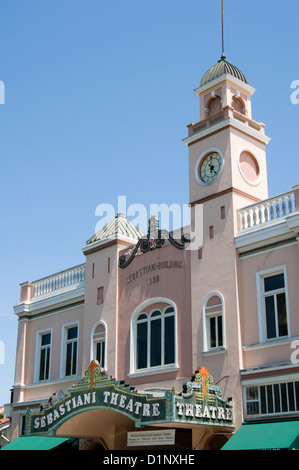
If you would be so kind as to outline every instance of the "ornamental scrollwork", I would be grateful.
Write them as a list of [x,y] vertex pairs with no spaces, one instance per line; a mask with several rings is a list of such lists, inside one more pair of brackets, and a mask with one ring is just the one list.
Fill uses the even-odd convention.
[[119,268],[125,268],[132,262],[134,258],[137,254],[144,253],[158,249],[169,243],[176,248],[181,250],[185,249],[186,245],[189,241],[183,234],[180,240],[174,239],[168,231],[164,230],[157,230],[153,232],[150,228],[149,233],[145,236],[139,239],[136,245],[130,250],[119,258]]

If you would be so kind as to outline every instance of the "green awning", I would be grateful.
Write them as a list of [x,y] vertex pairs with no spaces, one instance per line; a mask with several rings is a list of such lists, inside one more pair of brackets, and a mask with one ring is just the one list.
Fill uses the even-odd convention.
[[272,450],[277,449],[294,450],[299,450],[299,420],[285,420],[283,421],[277,421],[257,422],[251,423],[247,422],[243,424],[222,448],[221,450]]
[[4,446],[1,450],[53,450],[59,448],[59,450],[68,450],[73,449],[77,446],[78,440],[76,439],[64,438],[58,437],[36,436],[23,436],[13,440],[8,444]]

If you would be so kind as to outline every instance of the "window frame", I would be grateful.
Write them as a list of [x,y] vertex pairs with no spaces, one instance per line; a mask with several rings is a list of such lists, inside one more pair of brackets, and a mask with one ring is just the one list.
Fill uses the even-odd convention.
[[[224,298],[220,292],[214,291],[208,294],[205,298],[203,305],[203,353],[213,353],[222,352],[226,350],[226,345],[225,322],[225,313]],[[212,312],[210,313],[206,311],[209,300],[213,297],[219,297],[220,302],[217,307],[221,305],[221,311],[217,312]],[[211,322],[211,318],[217,318],[217,321],[215,321],[216,335],[217,346],[213,347],[211,345],[211,333],[210,328]],[[222,317],[222,345],[219,345],[218,322],[218,317]]]
[[[90,359],[92,360],[96,360],[96,356],[97,344],[100,343],[105,343],[104,346],[104,365],[102,366],[100,365],[101,369],[103,370],[107,370],[107,326],[105,322],[101,321],[98,321],[94,326],[91,333],[91,352]],[[104,338],[94,339],[95,333],[96,330],[99,325],[102,325],[104,329]]]
[[[34,379],[34,383],[42,383],[49,382],[51,379],[51,369],[52,351],[52,347],[53,329],[50,328],[46,329],[40,330],[36,332],[36,349],[35,360]],[[50,352],[49,353],[48,378],[44,379],[40,379],[40,373],[41,353],[42,349],[46,349],[42,346],[42,336],[49,334],[50,334],[50,344],[45,346],[49,347]]]
[[[62,350],[61,362],[60,377],[63,378],[67,379],[78,376],[78,360],[79,354],[78,356],[79,348],[79,323],[78,321],[62,325],[62,345],[61,352]],[[76,327],[77,327],[77,335],[76,342],[77,340],[76,357],[76,369],[75,373],[68,375],[66,373],[66,369],[67,349],[67,344],[74,341],[70,340],[67,340],[67,333],[69,329]]]
[[[140,305],[133,313],[131,317],[130,334],[130,370],[129,377],[135,377],[155,374],[178,370],[178,362],[177,319],[177,309],[175,304],[168,299],[162,298],[155,298],[147,301]],[[147,336],[147,367],[138,369],[137,366],[137,321],[140,314],[146,313],[147,317],[146,322],[149,326],[154,319],[150,319],[151,314],[156,311],[160,311],[162,315],[156,318],[161,318],[161,365],[154,366],[150,366],[150,332],[148,327]],[[174,320],[174,362],[169,364],[165,364],[165,356],[164,352],[165,348],[165,331],[164,327],[166,318],[173,316]],[[173,308],[173,313],[165,314],[166,310],[171,307]],[[153,305],[159,303],[165,304],[162,309]],[[143,311],[152,305],[154,306],[148,312]]]
[[97,305],[102,305],[104,302],[104,286],[99,286],[97,289]]
[[[283,265],[271,268],[256,273],[257,298],[258,314],[259,335],[259,339],[260,343],[266,343],[279,341],[287,339],[291,337],[291,331],[290,314],[289,301],[287,277],[287,270],[286,265]],[[287,331],[287,335],[279,336],[279,332],[276,327],[276,336],[271,338],[267,338],[267,328],[266,309],[266,305],[265,298],[271,295],[275,296],[283,291],[285,294]],[[274,276],[280,274],[284,274],[284,288],[276,289],[265,293],[264,285],[264,281],[266,278]],[[275,324],[277,327],[277,317],[278,315],[275,307]]]
[[[296,397],[296,382],[299,390],[299,375],[288,375],[283,377],[274,379],[273,376],[267,379],[263,378],[256,380],[253,379],[249,381],[243,382],[243,407],[244,417],[247,419],[251,419],[273,417],[297,415],[299,410],[299,392],[298,390],[298,397]],[[257,397],[251,400],[247,400],[247,389],[249,388],[257,389]],[[257,412],[253,413],[248,413],[247,406],[249,402],[256,403],[257,408]],[[290,404],[291,399],[290,388],[287,384],[292,384],[294,404],[294,408],[292,411]],[[265,387],[265,401],[263,406],[262,402],[262,395],[261,391],[262,387]],[[287,398],[286,402],[283,401],[282,396],[282,387],[285,386],[286,398]],[[278,397],[279,394],[279,405],[280,409],[279,411],[274,411],[277,405],[275,401]],[[271,394],[272,405],[269,408],[269,398]],[[274,388],[276,386],[278,391],[278,395],[275,396]],[[262,411],[263,407],[268,411],[264,413]],[[283,410],[284,406],[288,408],[288,411]],[[271,393],[268,392],[269,388],[267,387],[271,387]],[[269,410],[272,406],[272,410]]]

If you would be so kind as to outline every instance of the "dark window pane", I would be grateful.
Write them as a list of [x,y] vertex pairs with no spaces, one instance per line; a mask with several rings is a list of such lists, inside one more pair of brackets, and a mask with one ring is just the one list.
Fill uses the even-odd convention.
[[73,349],[72,366],[72,375],[76,374],[76,370],[77,356],[77,343],[76,341],[72,343],[73,345]]
[[175,344],[174,323],[174,317],[175,316],[165,317],[165,364],[171,364],[175,362]]
[[280,395],[279,384],[274,384],[274,396],[275,408],[275,412],[277,413],[281,412],[280,399]]
[[154,311],[151,315],[151,317],[154,317],[161,316],[161,312],[159,311]]
[[267,395],[268,409],[268,413],[273,413],[273,392],[272,385],[268,385],[267,388]]
[[137,369],[147,368],[147,323],[142,323],[137,325]]
[[158,320],[151,321],[151,331],[150,352],[150,366],[153,367],[161,365],[161,355],[162,351],[161,346],[161,319],[156,319]]
[[267,412],[266,394],[266,390],[265,386],[261,386],[260,388],[260,392],[261,408],[261,414],[266,414]]
[[174,308],[173,307],[169,307],[165,310],[165,314],[171,313],[174,312]]
[[106,366],[105,365],[105,342],[102,342],[102,367]]
[[66,376],[71,375],[71,371],[72,357],[72,343],[68,343],[70,344],[67,344],[66,357]]
[[68,340],[77,338],[77,332],[78,328],[76,327],[72,327],[67,330],[67,338]]
[[147,319],[147,315],[145,313],[141,313],[143,314],[140,314],[137,321],[142,320],[143,320]]
[[223,346],[223,340],[222,323],[222,316],[220,316],[222,315],[218,316],[218,347]]
[[48,345],[50,344],[51,336],[51,334],[49,333],[47,334],[42,335],[41,341],[41,345],[43,346]]
[[101,343],[97,343],[96,346],[96,359],[99,363],[101,366]]
[[39,380],[44,380],[45,364],[45,360],[46,350],[44,349],[41,350],[40,361],[40,365]]
[[274,296],[270,296],[265,298],[266,314],[267,337],[268,339],[276,337],[275,315],[274,300]]
[[289,406],[289,411],[295,411],[295,403],[294,390],[294,386],[293,382],[291,382],[287,384],[288,388],[288,392]]
[[210,347],[212,348],[216,347],[216,326],[215,317],[211,317],[213,318],[210,318]]
[[246,390],[246,399],[249,400],[257,400],[258,398],[258,387],[254,386],[252,387],[247,387]]
[[47,348],[46,351],[46,358],[45,371],[44,378],[46,381],[49,377],[49,371],[50,355],[50,348]]
[[279,336],[287,336],[288,334],[287,321],[286,306],[286,302],[285,293],[280,293],[282,294],[277,294],[276,299],[277,297],[277,304],[278,320]]
[[259,403],[257,402],[248,402],[247,405],[247,413],[248,415],[252,415],[259,414]]
[[99,363],[100,367],[102,367],[103,368],[105,364],[105,342],[103,341],[96,343],[96,359]]
[[282,410],[283,412],[287,412],[288,410],[288,403],[287,398],[286,385],[287,384],[284,383],[280,384],[281,396],[281,400]]
[[284,275],[283,273],[272,276],[264,278],[264,282],[265,292],[266,292],[283,288],[285,287],[284,279]]

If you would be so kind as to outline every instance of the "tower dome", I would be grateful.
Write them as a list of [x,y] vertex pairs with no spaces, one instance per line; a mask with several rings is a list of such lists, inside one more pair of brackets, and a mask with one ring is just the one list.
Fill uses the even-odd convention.
[[219,77],[224,74],[228,74],[248,84],[248,81],[244,74],[235,66],[230,63],[230,62],[226,60],[226,56],[222,53],[221,59],[206,72],[202,78],[200,83],[200,87],[205,85],[209,82]]

